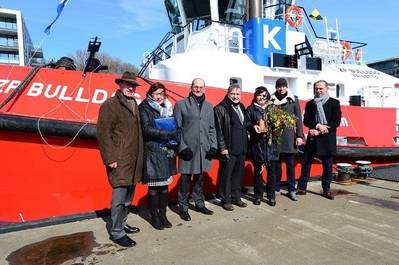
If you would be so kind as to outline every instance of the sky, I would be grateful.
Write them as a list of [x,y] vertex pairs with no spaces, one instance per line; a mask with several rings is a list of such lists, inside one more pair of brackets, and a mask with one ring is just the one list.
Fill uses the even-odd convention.
[[[51,34],[47,35],[43,32],[45,28],[56,17],[56,8],[61,0],[0,0],[0,7],[21,10],[30,35],[34,44],[42,47],[46,60],[56,59],[73,54],[77,49],[86,49],[90,39],[97,36],[102,40],[101,52],[105,52],[126,62],[137,66],[141,64],[144,53],[152,51],[163,37],[171,29],[165,10],[163,0],[70,0],[58,20],[51,29]],[[337,18],[341,39],[363,42],[368,44],[363,52],[364,60],[367,62],[399,56],[399,28],[397,20],[397,12],[399,8],[399,0],[381,0],[377,2],[370,0],[296,0],[297,5],[305,7],[309,15],[314,8],[318,9],[322,16],[327,16],[329,26],[334,26]],[[323,21],[313,21],[319,36],[325,36],[325,25]]]

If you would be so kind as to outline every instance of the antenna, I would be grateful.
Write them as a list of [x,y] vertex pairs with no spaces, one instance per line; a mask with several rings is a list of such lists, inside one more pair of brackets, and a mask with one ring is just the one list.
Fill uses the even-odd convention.
[[98,52],[100,48],[101,44],[101,42],[97,40],[100,39],[96,36],[93,41],[89,41],[88,47],[87,51],[89,52],[89,58],[87,59],[84,71],[84,75],[85,73],[94,71],[96,72],[100,70],[106,70],[109,68],[106,66],[102,66],[100,61],[96,58],[94,57],[96,52]]

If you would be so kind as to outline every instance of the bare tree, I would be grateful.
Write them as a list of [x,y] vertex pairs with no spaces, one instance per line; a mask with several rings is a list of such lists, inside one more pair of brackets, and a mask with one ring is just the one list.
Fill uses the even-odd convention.
[[[106,65],[108,66],[108,70],[110,73],[121,74],[126,71],[131,71],[136,73],[138,72],[138,68],[132,64],[124,62],[120,59],[115,57],[113,57],[107,53],[106,53],[98,52],[95,57],[100,60],[100,61],[102,65]],[[77,69],[83,71],[85,67],[87,58],[88,58],[89,54],[86,50],[82,49],[80,49],[75,51],[74,55],[69,55],[69,57],[73,59]]]

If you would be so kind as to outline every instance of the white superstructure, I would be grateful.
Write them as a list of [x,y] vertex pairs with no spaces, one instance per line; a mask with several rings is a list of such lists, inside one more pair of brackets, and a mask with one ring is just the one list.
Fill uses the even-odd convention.
[[[361,60],[362,47],[366,45],[358,42],[345,42],[339,38],[338,22],[336,20],[334,27],[329,26],[325,17],[326,33],[324,37],[316,36],[304,12],[298,13],[291,11],[287,17],[288,6],[283,1],[273,0],[255,1],[247,0],[199,0],[195,1],[167,0],[165,2],[174,35],[169,40],[165,41],[148,57],[151,61],[146,71],[147,76],[152,79],[166,80],[188,83],[195,77],[203,77],[208,86],[226,88],[233,82],[238,82],[244,91],[253,92],[256,87],[263,85],[273,92],[276,79],[283,76],[288,80],[290,89],[301,99],[306,100],[313,97],[313,82],[323,79],[329,82],[330,96],[340,99],[342,105],[350,105],[350,99],[359,98],[364,107],[399,107],[399,79],[366,66]],[[288,26],[287,18],[292,20],[301,19],[300,25],[296,27]],[[255,47],[261,49],[264,54],[248,51]],[[262,56],[270,56],[269,61],[262,62]],[[258,36],[255,31],[257,26],[261,29]],[[350,49],[345,49],[344,44],[350,44]],[[252,21],[255,27],[248,26]],[[291,60],[288,64],[283,60]]]

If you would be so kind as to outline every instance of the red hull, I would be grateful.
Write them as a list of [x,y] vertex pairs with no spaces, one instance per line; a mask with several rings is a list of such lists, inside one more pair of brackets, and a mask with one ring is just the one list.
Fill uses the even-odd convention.
[[[109,208],[110,189],[95,140],[76,138],[71,145],[64,147],[72,138],[51,136],[45,136],[45,141],[54,146],[50,146],[36,133],[19,132],[0,129],[0,149],[2,153],[0,172],[0,199],[1,203],[0,222],[22,222],[96,211]],[[0,110],[0,115],[13,115],[95,124],[99,107],[106,98],[112,95],[116,86],[114,82],[115,76],[110,74],[88,74],[84,79],[81,72],[41,69],[19,97],[12,100]],[[357,107],[343,107],[343,126],[338,129],[338,135],[358,138],[362,137],[369,147],[386,147],[397,148],[392,141],[396,134],[395,127],[396,114],[394,109],[365,108]],[[29,72],[31,68],[0,66],[0,105]],[[173,102],[189,93],[189,85],[163,82],[173,93],[168,93]],[[217,161],[214,161],[213,169],[206,178],[205,187],[207,193],[216,192]],[[225,95],[225,89],[208,88],[206,97],[216,105]],[[132,204],[136,205],[145,203],[146,186],[139,184]],[[141,87],[137,90],[139,100],[144,98],[150,84],[140,79]],[[247,162],[244,185],[252,185],[252,165]],[[172,196],[176,198],[178,175],[171,186]],[[252,99],[252,93],[244,93],[243,102],[248,105]],[[321,173],[320,165],[315,165],[312,171],[313,176]],[[296,176],[299,176],[299,164],[296,168]],[[364,122],[365,117],[373,122]],[[379,128],[377,135],[375,128]]]

